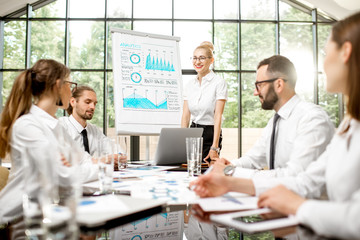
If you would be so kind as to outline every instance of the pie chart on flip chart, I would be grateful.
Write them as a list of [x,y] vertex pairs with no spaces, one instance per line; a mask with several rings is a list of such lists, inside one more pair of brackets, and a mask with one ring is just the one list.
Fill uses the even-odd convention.
[[142,79],[142,77],[140,73],[136,72],[135,72],[131,74],[131,80],[135,83],[140,83]]
[[137,54],[132,54],[130,57],[130,61],[134,64],[136,64],[140,63],[140,56]]

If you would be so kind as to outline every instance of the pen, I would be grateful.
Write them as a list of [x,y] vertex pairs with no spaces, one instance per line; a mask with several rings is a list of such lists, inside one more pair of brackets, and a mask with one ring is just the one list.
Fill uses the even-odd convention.
[[[202,174],[204,175],[208,174],[212,171],[213,167],[213,165],[212,165]],[[192,186],[188,188],[193,191],[196,187],[198,185],[192,185]]]

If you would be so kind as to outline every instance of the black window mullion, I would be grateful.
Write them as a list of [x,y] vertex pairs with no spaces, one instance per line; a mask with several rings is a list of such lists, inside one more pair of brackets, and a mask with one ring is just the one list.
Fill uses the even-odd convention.
[[30,68],[31,62],[31,23],[30,19],[32,14],[32,6],[29,4],[27,4],[26,24],[26,39],[25,56],[25,69]]
[[107,71],[106,72],[107,67],[107,63],[108,43],[108,27],[107,8],[107,0],[105,0],[105,11],[104,16],[105,14],[104,31],[104,56],[103,75],[103,82],[104,86],[103,93],[104,94],[103,101],[103,132],[106,136],[107,134],[107,108],[108,90]]
[[66,0],[66,4],[65,23],[65,52],[64,57],[65,65],[68,66],[69,66],[69,43],[70,39],[69,16],[70,7],[69,6],[69,0]]
[[275,33],[275,52],[276,54],[280,54],[280,23],[279,4],[279,0],[276,0],[275,3],[276,18]]
[[318,75],[318,36],[317,32],[318,28],[317,21],[317,9],[313,9],[312,12],[312,17],[313,23],[312,27],[313,43],[313,50],[314,78],[314,98],[313,100],[315,104],[319,104],[319,98]]

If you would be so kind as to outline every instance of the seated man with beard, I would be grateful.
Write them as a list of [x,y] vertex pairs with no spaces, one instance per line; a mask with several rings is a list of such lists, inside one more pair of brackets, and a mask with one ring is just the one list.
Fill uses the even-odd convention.
[[[259,97],[263,110],[275,110],[275,115],[269,121],[260,138],[250,150],[242,157],[231,162],[223,158],[217,162],[229,165],[224,171],[225,174],[234,173],[234,167],[236,166],[235,176],[239,176],[253,178],[294,176],[306,169],[308,165],[319,157],[329,143],[334,133],[334,127],[327,114],[320,106],[301,100],[295,91],[297,76],[295,68],[292,62],[285,57],[279,55],[275,55],[271,57],[263,60],[258,64],[255,85],[254,95]],[[221,164],[215,164],[215,169],[223,168]]]
[[98,148],[109,148],[110,139],[104,135],[102,131],[98,127],[93,124],[86,122],[93,118],[94,113],[97,102],[97,97],[95,91],[91,87],[85,86],[79,86],[73,93],[70,101],[70,105],[67,111],[70,117],[61,117],[59,120],[65,127],[68,131],[69,134],[79,145],[84,147],[84,150],[93,156],[95,152],[101,150]]

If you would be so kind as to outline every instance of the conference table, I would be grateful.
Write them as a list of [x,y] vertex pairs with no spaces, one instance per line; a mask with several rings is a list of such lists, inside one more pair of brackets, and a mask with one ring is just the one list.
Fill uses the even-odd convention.
[[[290,227],[252,234],[242,232],[230,227],[213,223],[209,219],[210,213],[202,210],[198,203],[198,197],[188,187],[189,182],[195,179],[187,176],[187,172],[169,167],[137,165],[120,172],[114,172],[113,190],[110,194],[104,195],[98,194],[99,182],[95,181],[83,185],[84,197],[82,201],[93,200],[99,204],[86,208],[93,212],[89,215],[78,216],[77,223],[78,233],[81,239],[116,239],[123,240],[162,239],[166,240],[187,239],[291,239],[327,239],[316,235],[310,230],[301,226]],[[10,229],[17,232],[18,236],[25,237],[25,225],[19,219]],[[117,215],[112,210],[113,205],[118,206],[117,202],[124,208],[136,210]],[[58,229],[59,233],[54,239],[67,239],[67,235],[61,233],[62,229]],[[43,239],[41,236],[31,239]],[[79,210],[78,215],[85,211]],[[107,218],[105,213],[110,214]],[[114,204],[108,201],[115,201]]]

